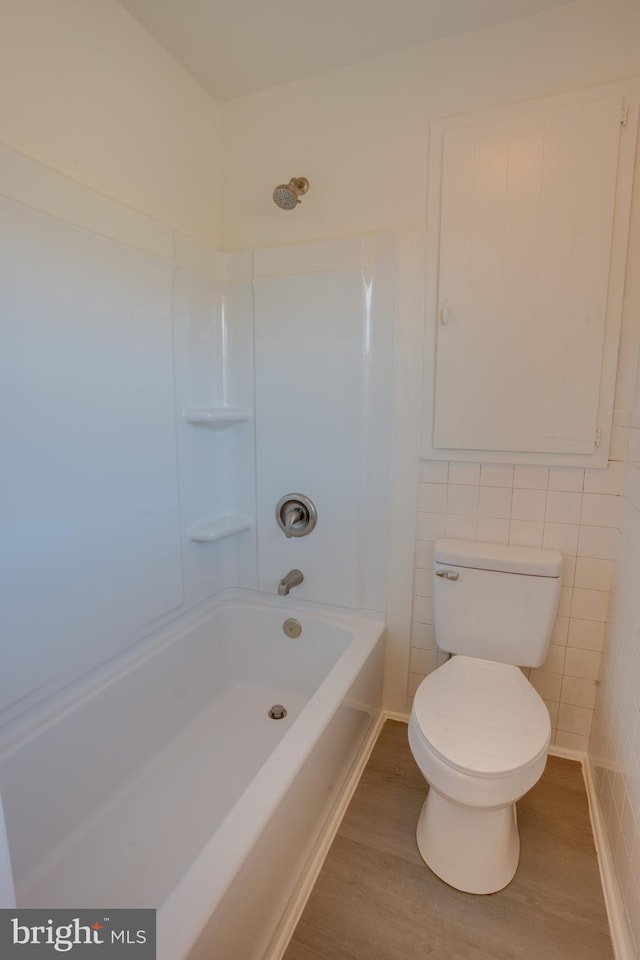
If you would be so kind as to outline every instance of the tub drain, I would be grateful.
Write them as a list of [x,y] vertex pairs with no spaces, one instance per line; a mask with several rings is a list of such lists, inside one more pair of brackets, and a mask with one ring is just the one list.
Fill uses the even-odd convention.
[[268,714],[269,718],[277,720],[282,719],[287,716],[287,711],[285,707],[281,704],[275,704],[269,709]]

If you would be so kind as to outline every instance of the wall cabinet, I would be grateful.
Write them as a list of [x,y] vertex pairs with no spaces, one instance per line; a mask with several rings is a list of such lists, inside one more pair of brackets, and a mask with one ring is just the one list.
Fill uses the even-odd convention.
[[432,126],[430,167],[426,360],[423,456],[451,459],[497,459],[597,465],[606,460],[613,402],[635,142],[637,108],[629,103],[629,92],[622,83],[574,94],[441,121]]

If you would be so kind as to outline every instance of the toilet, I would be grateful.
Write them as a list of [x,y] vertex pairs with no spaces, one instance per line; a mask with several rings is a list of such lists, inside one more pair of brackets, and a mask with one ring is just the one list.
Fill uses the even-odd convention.
[[426,865],[449,885],[467,893],[488,894],[500,890],[512,880],[518,866],[520,848],[515,803],[538,781],[544,770],[550,737],[550,718],[544,702],[519,668],[538,666],[546,659],[560,594],[563,559],[559,551],[439,539],[434,550],[434,589],[435,637],[439,649],[453,654],[451,658],[421,682],[415,696],[409,723],[409,747],[430,788],[417,822],[417,846]]

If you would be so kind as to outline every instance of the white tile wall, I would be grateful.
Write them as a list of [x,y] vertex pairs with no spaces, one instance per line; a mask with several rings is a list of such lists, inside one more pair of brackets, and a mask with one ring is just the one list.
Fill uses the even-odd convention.
[[[548,705],[555,744],[585,752],[588,742],[601,663],[606,618],[612,580],[624,466],[623,462],[610,462],[606,470],[466,463],[422,462],[420,469],[411,646],[408,689],[408,709],[420,681],[447,657],[439,653],[434,639],[432,594],[433,542],[441,536],[490,542],[556,548],[566,555],[562,596],[548,657],[540,669],[530,670],[530,680]],[[626,449],[625,437],[617,436],[617,450]]]
[[[608,577],[613,579],[608,623],[581,638],[584,656],[588,649],[601,651],[602,662],[589,748],[596,773],[596,782],[617,878],[635,946],[635,956],[640,958],[640,651],[638,642],[640,619],[640,428],[620,428],[617,442],[619,449],[628,451],[623,492],[619,505],[618,554],[615,564],[583,569],[581,576],[586,584],[593,575],[603,587]],[[615,464],[615,475],[608,478],[590,478],[584,489],[617,499],[608,484],[618,485],[623,477],[622,464]],[[601,516],[612,517],[616,508],[606,505]],[[577,687],[570,692],[577,705],[582,693]],[[603,555],[611,544],[602,540]],[[586,661],[582,665],[586,674],[590,666]]]

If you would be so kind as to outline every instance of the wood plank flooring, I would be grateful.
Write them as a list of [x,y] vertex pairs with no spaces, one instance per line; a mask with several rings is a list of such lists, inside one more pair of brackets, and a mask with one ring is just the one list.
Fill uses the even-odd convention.
[[283,960],[547,960],[614,960],[580,764],[550,756],[543,778],[517,806],[522,856],[516,877],[506,889],[490,896],[473,896],[456,891],[435,877],[419,857],[414,830],[427,787],[409,751],[406,724],[386,722]]

